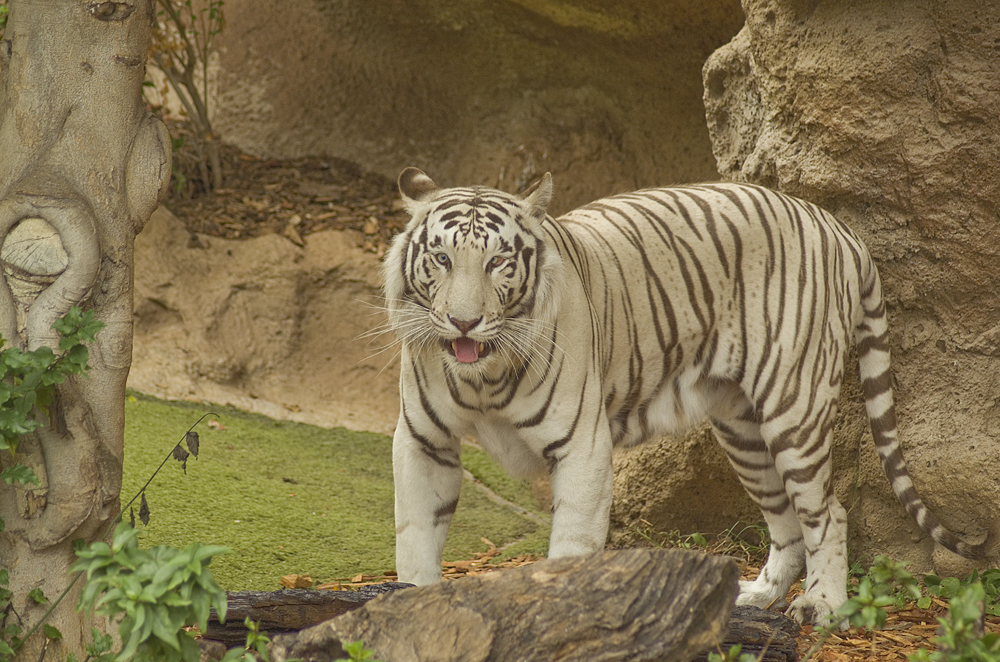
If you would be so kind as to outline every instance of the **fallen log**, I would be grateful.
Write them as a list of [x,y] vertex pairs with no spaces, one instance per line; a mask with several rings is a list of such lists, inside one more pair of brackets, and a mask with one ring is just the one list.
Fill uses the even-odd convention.
[[[797,640],[801,627],[795,620],[781,613],[750,606],[736,606],[731,614],[727,630],[715,652],[726,653],[733,645],[741,645],[741,653],[753,654],[757,662],[797,662],[799,658]],[[696,658],[694,662],[707,661],[707,651]]]
[[379,595],[413,585],[396,582],[387,582],[363,587],[356,591],[343,591],[292,589],[269,592],[255,591],[227,592],[227,614],[225,623],[220,622],[214,608],[211,612],[207,629],[201,638],[223,642],[228,647],[245,645],[247,631],[244,622],[247,617],[259,624],[260,631],[267,633],[271,636],[300,630],[358,608]]
[[381,662],[465,662],[551,660],[570,661],[619,660],[654,660],[660,662],[686,662],[702,652],[720,645],[738,589],[739,570],[733,560],[682,550],[633,549],[601,552],[586,556],[546,560],[530,566],[390,593],[371,601],[357,609],[297,633],[276,636],[269,647],[273,662],[296,658],[309,662],[326,662],[343,656],[342,643],[362,640]]

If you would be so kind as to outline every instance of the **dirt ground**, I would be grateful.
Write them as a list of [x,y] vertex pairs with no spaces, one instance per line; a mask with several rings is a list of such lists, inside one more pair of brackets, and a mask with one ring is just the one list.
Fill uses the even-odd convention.
[[[322,230],[353,230],[352,235],[363,250],[381,257],[391,236],[400,230],[408,219],[399,206],[395,182],[338,158],[314,157],[283,161],[257,159],[229,146],[223,146],[225,188],[206,194],[199,180],[190,151],[181,150],[175,163],[175,181],[165,205],[182,221],[194,243],[202,236],[234,240],[279,233],[298,245],[309,235]],[[854,629],[832,636],[813,658],[824,662],[897,661],[923,647],[934,648],[930,641],[935,635],[939,618],[946,615],[946,603],[937,599],[929,609],[890,610],[886,628],[874,634]],[[491,564],[490,553],[447,567],[445,577],[454,579],[529,563],[534,559],[521,558],[499,564]],[[344,588],[393,579],[390,577],[353,577],[323,588]],[[807,625],[800,636],[800,655],[805,655],[820,636]],[[1000,633],[1000,617],[987,617],[986,631]],[[172,135],[184,135],[183,126],[171,126]],[[757,569],[745,563],[746,574],[753,576]]]

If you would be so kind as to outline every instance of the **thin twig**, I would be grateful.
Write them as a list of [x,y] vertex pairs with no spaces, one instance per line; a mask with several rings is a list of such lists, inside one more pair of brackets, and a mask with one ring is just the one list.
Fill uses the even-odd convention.
[[174,449],[179,446],[186,438],[188,433],[190,432],[208,416],[219,416],[213,412],[207,412],[196,421],[193,425],[189,427],[180,440],[167,454],[163,460],[144,485],[122,509],[106,531],[103,537],[106,538],[117,523],[121,518],[125,510],[129,508],[142,494],[165,464],[172,458]]

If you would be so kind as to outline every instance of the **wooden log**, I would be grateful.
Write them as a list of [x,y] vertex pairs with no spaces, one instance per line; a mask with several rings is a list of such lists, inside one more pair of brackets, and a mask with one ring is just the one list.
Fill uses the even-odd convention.
[[358,608],[379,595],[413,585],[404,583],[387,582],[381,584],[366,586],[356,591],[340,591],[295,589],[266,592],[255,591],[227,592],[227,614],[225,623],[220,622],[215,610],[211,611],[208,627],[202,638],[222,642],[231,647],[245,644],[247,631],[244,622],[247,617],[259,624],[260,630],[272,636],[300,630]]
[[[751,653],[758,662],[797,662],[799,658],[797,640],[801,627],[795,620],[781,613],[749,606],[736,606],[732,612],[727,630],[718,648],[713,650],[724,653],[733,645],[741,645],[741,653]],[[707,661],[707,652],[696,658],[694,662]]]
[[548,560],[520,568],[390,593],[338,617],[295,634],[275,637],[269,651],[274,662],[293,658],[326,662],[342,655],[342,643],[362,640],[382,662],[459,661],[463,662],[557,660],[564,662],[626,659],[665,662],[686,662],[704,650],[715,648],[721,640],[738,591],[739,570],[733,560],[682,550],[633,549],[601,552],[586,556]]

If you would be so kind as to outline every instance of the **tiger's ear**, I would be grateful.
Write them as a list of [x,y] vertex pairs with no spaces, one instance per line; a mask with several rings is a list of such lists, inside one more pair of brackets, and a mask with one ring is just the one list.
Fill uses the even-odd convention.
[[404,207],[408,212],[413,213],[420,202],[428,197],[439,189],[432,179],[422,171],[413,167],[408,167],[401,172],[398,179],[398,185]]
[[542,177],[528,188],[520,197],[529,206],[532,216],[540,220],[545,217],[547,208],[552,199],[553,191],[552,178],[550,173],[546,172]]

